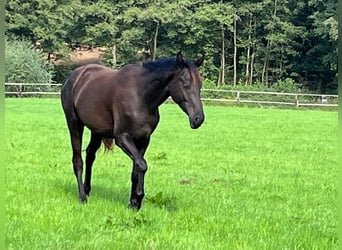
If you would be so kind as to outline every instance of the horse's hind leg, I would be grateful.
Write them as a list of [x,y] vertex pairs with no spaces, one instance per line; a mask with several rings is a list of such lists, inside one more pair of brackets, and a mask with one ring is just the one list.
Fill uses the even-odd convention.
[[94,161],[96,157],[96,152],[100,146],[101,144],[101,137],[98,136],[92,133],[91,136],[91,138],[86,150],[86,170],[85,179],[84,188],[86,195],[90,195],[89,194],[91,190],[91,182],[92,166]]
[[81,202],[85,202],[87,201],[83,183],[82,179],[83,167],[83,162],[81,154],[82,142],[82,138],[83,134],[84,126],[79,120],[71,120],[73,121],[68,120],[68,125],[70,133],[71,142],[73,154],[72,159],[73,167],[77,182],[78,186],[79,194],[79,198]]
[[84,129],[84,125],[78,116],[74,106],[73,99],[73,92],[74,80],[71,80],[75,73],[74,71],[65,81],[62,88],[61,93],[61,101],[62,105],[65,115],[69,131],[72,148],[72,160],[74,172],[77,181],[79,193],[79,198],[82,202],[86,202],[86,197],[84,189],[83,181],[82,180],[83,164],[81,152],[82,144],[82,138]]

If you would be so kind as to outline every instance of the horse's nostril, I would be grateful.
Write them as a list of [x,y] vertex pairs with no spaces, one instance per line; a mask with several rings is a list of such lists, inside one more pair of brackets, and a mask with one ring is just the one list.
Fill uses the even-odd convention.
[[191,123],[191,127],[193,128],[197,128],[202,124],[203,120],[204,120],[202,116],[198,115],[200,116],[196,116],[193,118],[193,122]]

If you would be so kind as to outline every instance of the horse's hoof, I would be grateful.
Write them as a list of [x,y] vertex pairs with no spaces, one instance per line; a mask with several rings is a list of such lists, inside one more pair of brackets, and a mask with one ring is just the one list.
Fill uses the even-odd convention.
[[84,196],[80,197],[80,201],[82,204],[86,204],[87,203],[87,199],[86,196],[82,197]]
[[85,192],[86,196],[89,196],[91,190],[90,186],[89,188],[87,187],[83,188],[85,189]]
[[141,207],[141,203],[136,202],[138,201],[132,200],[134,201],[130,201],[128,205],[128,208],[138,211]]

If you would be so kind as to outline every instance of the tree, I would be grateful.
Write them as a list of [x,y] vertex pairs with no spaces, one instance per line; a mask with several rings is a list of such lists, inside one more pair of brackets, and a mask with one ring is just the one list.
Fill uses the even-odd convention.
[[234,15],[233,10],[233,6],[230,4],[221,2],[208,4],[202,6],[196,11],[197,27],[201,35],[200,39],[205,39],[205,42],[213,45],[217,44],[218,47],[220,47],[220,51],[212,51],[215,53],[220,53],[219,66],[217,81],[217,85],[224,85],[226,81],[226,65],[227,53],[228,49],[227,42],[229,43],[229,36],[233,30]]
[[6,18],[7,34],[28,38],[33,44],[38,41],[45,52],[50,55],[55,52],[71,53],[67,49],[77,45],[101,46],[107,48],[108,66],[117,67],[130,62],[174,55],[180,50],[189,58],[195,58],[204,53],[208,57],[200,71],[204,77],[210,79],[220,86],[225,84],[234,86],[242,83],[247,86],[262,82],[267,87],[290,77],[305,88],[321,92],[336,92],[337,88],[336,74],[337,70],[337,0],[324,1],[316,0],[235,0],[231,2],[220,0],[211,1],[203,0],[180,0],[176,2],[167,2],[158,0],[128,1],[119,0],[115,1],[103,0],[92,1],[88,0],[53,0],[31,1],[7,0],[6,5]]
[[17,36],[24,36],[29,38],[34,43],[39,42],[44,50],[48,55],[48,59],[50,60],[52,52],[61,50],[65,48],[65,40],[68,29],[72,26],[74,20],[73,19],[78,8],[77,1],[67,0],[56,0],[28,1],[10,0],[6,2],[6,15],[7,33],[11,33]]
[[297,43],[296,47],[297,55],[293,57],[291,61],[293,62],[291,69],[295,74],[295,79],[303,84],[304,87],[315,91],[318,93],[327,93],[325,92],[337,93],[337,80],[336,82],[337,67],[337,2],[332,0],[324,1],[311,0],[300,5],[296,4],[293,0],[294,14],[292,17],[292,22],[303,28],[301,34],[294,39]]

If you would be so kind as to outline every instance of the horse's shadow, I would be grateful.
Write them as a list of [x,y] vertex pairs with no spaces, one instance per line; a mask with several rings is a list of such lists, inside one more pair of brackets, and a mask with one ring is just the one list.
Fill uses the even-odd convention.
[[[119,188],[121,189],[114,188],[110,188],[110,187],[97,184],[93,184],[95,185],[92,185],[92,189],[88,198],[89,202],[93,199],[99,199],[113,203],[115,203],[127,206],[128,205],[129,197],[129,189]],[[78,198],[78,191],[76,183],[66,182],[61,183],[59,182],[55,184],[62,188],[66,196],[70,198],[75,198],[76,201]]]
[[[129,186],[127,189],[123,187],[117,188],[118,187],[112,188],[99,184],[93,184],[91,192],[88,198],[88,202],[92,202],[92,200],[99,199],[110,203],[115,204],[121,205],[127,207],[129,200]],[[148,203],[154,207],[161,209],[165,209],[166,211],[173,212],[178,210],[176,199],[173,197],[160,197],[158,199],[158,195],[162,193],[161,192],[154,196],[148,195],[144,198],[144,202]],[[76,203],[78,200],[78,193],[77,184],[70,182],[65,181],[61,182],[56,181],[55,185],[59,187],[69,199],[74,199]]]

